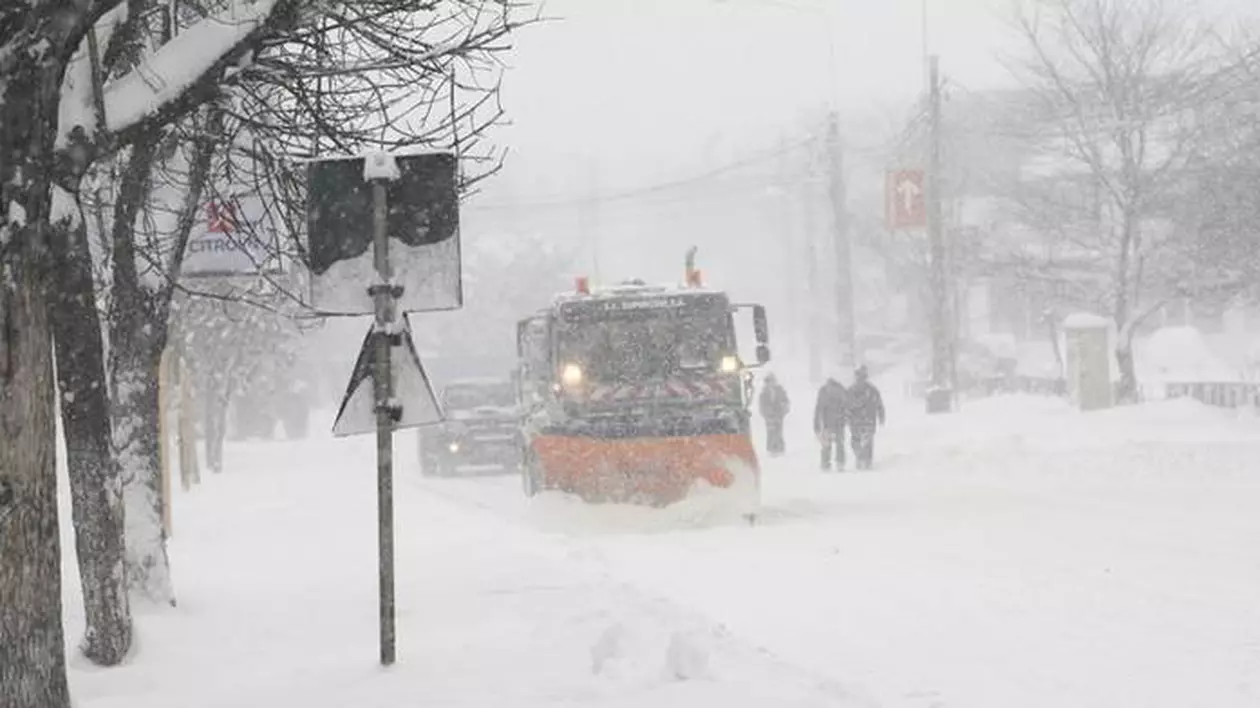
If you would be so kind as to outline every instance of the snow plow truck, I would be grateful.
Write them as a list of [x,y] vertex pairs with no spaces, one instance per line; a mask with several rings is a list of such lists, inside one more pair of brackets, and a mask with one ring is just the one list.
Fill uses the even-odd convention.
[[[751,488],[753,505],[759,495],[759,467],[750,432],[751,369],[770,361],[766,312],[761,305],[734,305],[726,293],[703,287],[698,270],[688,269],[684,286],[649,286],[638,280],[594,291],[586,278],[578,278],[575,291],[558,296],[548,308],[518,323],[518,391],[522,415],[522,471],[525,493],[531,497],[545,490],[561,490],[593,503],[610,502],[667,506],[684,498],[699,481],[718,489]],[[736,317],[751,313],[756,346],[754,363],[742,360],[736,336]]]

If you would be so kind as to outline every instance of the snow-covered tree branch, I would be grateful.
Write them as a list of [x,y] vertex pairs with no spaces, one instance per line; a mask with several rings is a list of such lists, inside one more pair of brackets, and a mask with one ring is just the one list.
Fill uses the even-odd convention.
[[[122,583],[144,600],[173,603],[158,490],[156,380],[186,242],[207,193],[219,188],[213,166],[226,155],[222,134],[247,124],[262,138],[251,148],[280,164],[302,153],[293,146],[318,146],[313,152],[381,146],[453,146],[474,158],[480,130],[499,119],[495,88],[477,83],[515,24],[505,2],[461,0],[371,0],[312,4],[295,0],[210,0],[166,5],[150,0],[30,0],[0,7],[0,272],[0,318],[17,329],[0,328],[1,421],[16,434],[0,454],[0,475],[22,510],[5,516],[4,548],[25,548],[39,557],[6,558],[0,573],[0,600],[25,612],[4,616],[0,646],[23,636],[23,661],[4,661],[4,685],[28,686],[20,706],[67,706],[61,645],[50,397],[51,352],[45,346],[55,333],[76,523],[89,622],[85,653],[100,664],[118,663],[130,646],[130,618]],[[66,275],[50,308],[46,283],[53,266]],[[334,87],[343,87],[340,114],[323,109]],[[118,561],[126,528],[126,573]],[[43,569],[15,577],[12,567]]]

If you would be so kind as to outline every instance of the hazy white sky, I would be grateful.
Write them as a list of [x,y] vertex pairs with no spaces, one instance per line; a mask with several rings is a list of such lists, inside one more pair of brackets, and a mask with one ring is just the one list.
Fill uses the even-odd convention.
[[[797,132],[807,112],[825,108],[832,99],[848,117],[892,112],[923,89],[922,0],[550,0],[544,11],[559,20],[524,30],[516,38],[503,98],[514,124],[497,134],[531,168],[527,184],[521,185],[515,164],[510,177],[517,190],[548,194],[570,191],[564,175],[584,172],[555,164],[595,162],[605,184],[631,184],[688,173],[773,143],[782,131]],[[1003,34],[985,0],[927,0],[930,50],[941,53],[943,70],[960,85],[979,89],[1002,81],[1005,73],[990,59]],[[537,175],[536,161],[549,165],[548,175]]]
[[[495,138],[517,154],[499,189],[526,195],[568,194],[587,181],[587,162],[594,165],[604,186],[625,186],[685,175],[773,143],[781,132],[798,132],[807,111],[824,108],[832,98],[848,120],[881,116],[890,120],[923,88],[923,11],[926,6],[929,50],[940,55],[943,74],[961,89],[979,90],[1008,80],[994,53],[1013,46],[1000,18],[1010,10],[1011,0],[547,0],[543,12],[556,20],[527,28],[515,37],[503,98],[513,124],[498,131]],[[1260,0],[1207,0],[1215,9],[1257,10]]]
[[[879,198],[857,198],[862,146],[875,147],[908,117],[908,106],[925,87],[921,0],[548,0],[544,13],[556,20],[527,28],[515,36],[502,98],[512,125],[497,129],[491,139],[512,149],[506,168],[466,205],[466,238],[475,239],[523,229],[579,243],[610,277],[671,277],[686,244],[699,244],[715,277],[782,290],[800,275],[787,264],[770,265],[757,255],[766,246],[787,240],[782,201],[756,191],[714,188],[702,197],[685,193],[675,200],[643,199],[607,204],[586,215],[579,208],[496,210],[490,206],[607,193],[690,177],[815,131],[832,101],[845,120],[845,140],[850,150],[851,212],[879,216]],[[953,92],[999,87],[1011,80],[994,55],[1019,49],[1002,19],[1014,0],[927,0],[928,44]],[[1260,11],[1260,0],[1204,0],[1220,9]],[[883,164],[864,166],[877,182]],[[761,282],[768,267],[779,282]],[[751,293],[767,300],[786,294]]]

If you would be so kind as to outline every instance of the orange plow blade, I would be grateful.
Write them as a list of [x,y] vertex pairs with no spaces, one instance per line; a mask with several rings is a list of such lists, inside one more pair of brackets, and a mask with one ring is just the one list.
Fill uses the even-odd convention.
[[614,439],[571,436],[542,436],[534,440],[533,447],[541,467],[544,486],[578,495],[589,501],[645,502],[658,506],[668,505],[683,498],[696,481],[703,480],[714,487],[727,488],[734,484],[737,465],[757,473],[757,459],[749,435],[723,434],[688,437]]

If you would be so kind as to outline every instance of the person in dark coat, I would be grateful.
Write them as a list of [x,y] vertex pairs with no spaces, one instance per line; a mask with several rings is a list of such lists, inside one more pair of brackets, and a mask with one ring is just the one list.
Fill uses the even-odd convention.
[[821,446],[820,462],[822,471],[830,470],[833,452],[833,448],[838,471],[845,468],[845,450],[844,433],[846,421],[846,390],[835,376],[829,376],[819,391],[814,412],[814,429]]
[[784,421],[790,410],[790,402],[787,392],[772,373],[766,376],[759,400],[759,411],[765,421],[766,429],[766,445],[768,453],[773,456],[778,456],[783,454],[785,450],[784,429]]
[[847,413],[851,434],[851,444],[855,455],[857,468],[867,470],[871,469],[873,462],[873,451],[876,428],[885,425],[885,409],[880,391],[869,381],[868,369],[863,365],[856,370],[854,383],[847,391]]

